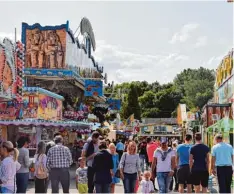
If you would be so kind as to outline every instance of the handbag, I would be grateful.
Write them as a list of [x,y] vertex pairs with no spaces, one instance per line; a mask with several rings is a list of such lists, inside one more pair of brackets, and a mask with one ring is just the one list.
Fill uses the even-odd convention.
[[[115,174],[116,179],[117,178],[120,178],[120,168],[118,168]],[[126,157],[126,152],[125,155],[123,168],[124,170]]]

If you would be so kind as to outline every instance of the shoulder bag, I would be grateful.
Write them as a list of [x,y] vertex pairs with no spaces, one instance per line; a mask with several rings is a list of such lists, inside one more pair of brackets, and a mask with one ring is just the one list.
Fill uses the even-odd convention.
[[[117,178],[120,178],[120,168],[118,168],[115,174],[116,179]],[[124,157],[124,161],[123,170],[125,166],[126,154],[128,153],[125,153]]]

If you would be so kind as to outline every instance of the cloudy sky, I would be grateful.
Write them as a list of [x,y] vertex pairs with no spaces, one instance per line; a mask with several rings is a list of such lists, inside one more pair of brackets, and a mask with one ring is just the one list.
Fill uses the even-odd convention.
[[68,19],[70,23],[70,28],[74,31],[79,25],[80,20],[85,16],[91,21],[95,34],[97,45],[97,49],[94,55],[99,64],[104,65],[104,70],[108,73],[110,81],[120,82],[138,80],[145,80],[151,82],[158,80],[159,82],[164,83],[172,81],[176,74],[186,68],[197,68],[201,66],[209,68],[215,69],[224,55],[232,48],[233,42],[233,6],[224,0],[216,1],[164,1],[142,2],[60,2],[4,2],[0,0],[0,38],[6,36],[13,37],[15,26],[17,29],[17,33],[21,34],[21,23],[26,22],[29,24],[39,23],[42,25],[57,25],[65,23]]

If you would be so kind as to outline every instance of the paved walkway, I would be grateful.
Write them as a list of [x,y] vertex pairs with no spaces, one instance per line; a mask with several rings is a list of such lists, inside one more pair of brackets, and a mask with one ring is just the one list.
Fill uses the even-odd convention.
[[[71,180],[70,193],[75,193],[77,194],[78,192],[76,188],[75,181],[76,183],[75,178],[75,168],[73,168],[75,167],[71,168],[70,172]],[[122,182],[116,185],[116,189],[115,193],[124,193],[124,191],[122,181],[120,181]],[[34,181],[30,181],[29,184],[27,192],[28,194],[30,193],[34,193],[35,189],[34,185]],[[214,189],[218,191],[218,188],[216,184],[215,183],[215,180],[213,180],[214,183],[213,184],[215,184],[214,188]],[[48,194],[49,193],[51,193],[51,189],[49,184]],[[157,180],[156,182],[156,187],[158,190]],[[138,193],[142,193],[141,192],[139,187]],[[60,189],[60,193],[62,193],[62,189]],[[170,192],[173,193],[178,193],[176,192]]]

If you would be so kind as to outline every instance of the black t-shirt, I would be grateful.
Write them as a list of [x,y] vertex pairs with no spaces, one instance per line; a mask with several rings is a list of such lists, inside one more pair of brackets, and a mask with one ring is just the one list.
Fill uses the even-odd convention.
[[192,169],[192,171],[205,171],[209,170],[207,168],[207,155],[209,152],[209,147],[203,144],[197,144],[193,146],[192,146],[190,151],[191,152],[189,153],[193,155],[194,163]]

